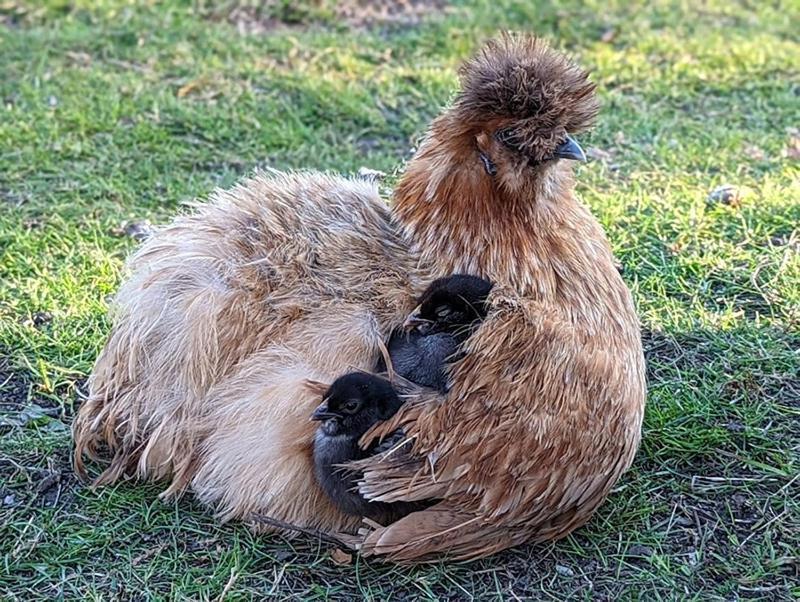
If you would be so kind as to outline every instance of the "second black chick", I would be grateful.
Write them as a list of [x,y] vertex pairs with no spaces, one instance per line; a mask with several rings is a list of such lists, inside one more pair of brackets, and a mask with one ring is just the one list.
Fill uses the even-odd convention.
[[[476,276],[456,274],[435,280],[420,297],[418,306],[407,319],[403,327],[392,334],[389,341],[388,350],[394,371],[410,381],[422,386],[435,388],[444,394],[448,387],[444,370],[445,363],[456,361],[461,346],[487,314],[486,300],[493,286],[491,282]],[[381,357],[375,369],[379,372],[387,370],[385,362]]]
[[323,402],[312,415],[312,420],[322,421],[314,437],[313,452],[316,478],[327,495],[343,513],[367,517],[385,526],[425,505],[414,503],[388,503],[368,501],[360,495],[357,488],[358,474],[341,467],[342,464],[388,450],[402,441],[402,433],[366,450],[359,448],[359,440],[375,423],[390,418],[403,403],[389,382],[371,374],[357,372],[344,375],[336,380],[325,393]]

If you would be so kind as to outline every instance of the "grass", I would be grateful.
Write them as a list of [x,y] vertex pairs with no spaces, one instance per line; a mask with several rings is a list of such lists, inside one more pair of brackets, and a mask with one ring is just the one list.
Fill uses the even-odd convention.
[[[800,47],[794,25],[800,18],[796,3],[707,1],[698,5],[661,1],[632,6],[625,2],[452,2],[409,2],[418,12],[381,18],[330,2],[191,1],[0,1],[0,533],[0,599],[66,599],[418,598],[427,599],[797,599],[800,540],[800,182]],[[135,245],[128,226],[169,220],[187,202],[262,166],[353,172],[362,166],[397,174],[426,125],[455,90],[457,63],[501,27],[535,31],[571,53],[594,73],[604,107],[597,129],[583,140],[593,160],[579,168],[579,192],[605,226],[640,309],[649,366],[650,390],[642,451],[610,500],[588,526],[557,544],[523,547],[477,563],[402,569],[356,558],[347,566],[335,564],[326,545],[253,536],[240,525],[219,525],[190,498],[166,505],[156,500],[158,486],[125,483],[95,492],[77,483],[70,469],[69,426],[83,383],[108,331],[107,299],[119,283],[123,259]],[[734,195],[710,195],[721,184],[737,187]]]

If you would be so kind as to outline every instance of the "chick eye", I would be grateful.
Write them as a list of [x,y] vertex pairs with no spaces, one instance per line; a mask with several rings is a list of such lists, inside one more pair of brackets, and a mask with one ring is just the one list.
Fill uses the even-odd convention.
[[443,319],[449,317],[452,312],[451,308],[445,305],[437,307],[434,312],[437,318]]
[[359,401],[355,400],[349,400],[344,403],[341,410],[345,413],[351,414],[355,413],[358,409],[360,405]]

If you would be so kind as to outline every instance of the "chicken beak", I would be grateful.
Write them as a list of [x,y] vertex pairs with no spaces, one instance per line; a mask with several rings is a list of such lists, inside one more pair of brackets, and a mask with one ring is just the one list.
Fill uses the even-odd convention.
[[419,316],[420,306],[414,309],[404,322],[402,327],[405,332],[409,332],[416,329],[420,328],[429,323],[424,319]]
[[324,402],[316,408],[312,415],[310,419],[312,421],[325,421],[332,418],[336,418],[336,415],[330,412],[328,408],[327,402]]
[[569,159],[584,162],[586,161],[586,156],[583,150],[577,142],[572,137],[567,136],[565,141],[556,148],[554,155],[555,158],[564,159]]

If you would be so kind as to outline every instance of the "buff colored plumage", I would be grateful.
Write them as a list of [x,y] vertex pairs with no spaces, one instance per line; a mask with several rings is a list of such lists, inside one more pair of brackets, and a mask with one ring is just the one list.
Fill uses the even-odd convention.
[[[452,389],[445,398],[423,395],[374,432],[382,436],[401,426],[413,443],[413,453],[364,460],[365,477],[360,490],[368,497],[386,502],[441,498],[437,505],[365,534],[361,551],[407,563],[442,558],[474,559],[520,543],[562,537],[587,521],[633,458],[638,446],[646,392],[639,325],[630,294],[619,275],[602,228],[575,196],[570,162],[548,160],[567,135],[580,132],[591,123],[597,110],[593,87],[585,73],[537,39],[508,36],[487,45],[462,71],[462,90],[451,108],[436,120],[396,190],[394,214],[424,262],[438,277],[454,272],[470,272],[493,281],[489,316],[466,344],[466,356],[451,367]],[[480,168],[488,157],[495,173]]]
[[413,308],[416,290],[409,279],[415,260],[390,224],[389,211],[372,184],[319,174],[258,175],[227,191],[219,191],[191,214],[179,218],[149,239],[128,263],[128,277],[116,297],[114,328],[93,370],[88,400],[81,407],[74,425],[76,469],[84,474],[82,455],[111,459],[96,484],[109,484],[124,476],[172,480],[165,495],[181,493],[189,484],[200,499],[214,506],[222,518],[245,518],[252,512],[262,512],[299,525],[336,530],[351,527],[357,521],[336,511],[314,482],[311,453],[314,425],[308,418],[320,400],[305,379],[330,382],[346,370],[371,368],[379,354],[379,345]]

